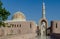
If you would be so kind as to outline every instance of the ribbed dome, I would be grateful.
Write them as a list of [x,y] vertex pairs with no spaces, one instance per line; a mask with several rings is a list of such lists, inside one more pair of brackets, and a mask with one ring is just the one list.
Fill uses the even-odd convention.
[[17,12],[13,15],[12,19],[15,20],[25,21],[26,20],[25,15],[21,12]]

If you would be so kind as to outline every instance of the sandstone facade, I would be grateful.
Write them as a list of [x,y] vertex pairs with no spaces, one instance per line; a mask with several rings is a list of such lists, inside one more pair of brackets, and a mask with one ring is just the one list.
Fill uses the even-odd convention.
[[12,35],[21,34],[34,33],[35,33],[36,25],[35,23],[31,21],[32,22],[28,21],[27,22],[25,21],[20,22],[22,21],[18,22],[9,22],[5,24],[7,24],[6,27],[1,27],[0,30],[0,36],[7,35]]

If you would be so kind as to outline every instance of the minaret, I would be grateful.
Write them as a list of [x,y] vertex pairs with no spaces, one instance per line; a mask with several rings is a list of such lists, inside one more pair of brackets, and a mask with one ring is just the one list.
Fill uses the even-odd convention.
[[42,18],[46,18],[45,15],[45,3],[43,1],[42,8]]
[[45,37],[47,34],[47,32],[48,22],[45,15],[45,4],[43,0],[42,5],[42,17],[39,22],[40,29],[41,37],[42,39],[44,35]]

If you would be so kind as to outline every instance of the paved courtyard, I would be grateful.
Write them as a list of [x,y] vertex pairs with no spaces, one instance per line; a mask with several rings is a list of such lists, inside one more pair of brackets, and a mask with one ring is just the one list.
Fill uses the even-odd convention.
[[28,34],[19,35],[7,36],[0,37],[0,39],[46,39],[50,39],[50,37],[46,37],[48,38],[44,37],[40,38],[42,37],[36,35],[36,34],[33,33],[31,34],[32,33]]

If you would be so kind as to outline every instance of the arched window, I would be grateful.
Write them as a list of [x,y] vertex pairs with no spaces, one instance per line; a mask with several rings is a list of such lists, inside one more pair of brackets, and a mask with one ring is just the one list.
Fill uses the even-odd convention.
[[32,28],[31,22],[30,24],[30,28]]
[[57,22],[56,24],[56,29],[57,27]]
[[20,26],[21,28],[21,23]]
[[17,26],[18,28],[18,23]]
[[16,23],[15,26],[16,28]]

